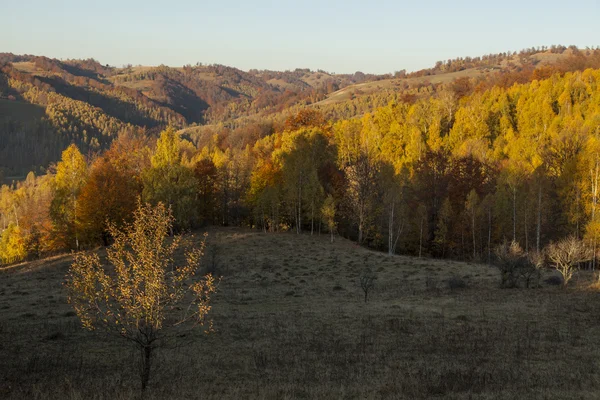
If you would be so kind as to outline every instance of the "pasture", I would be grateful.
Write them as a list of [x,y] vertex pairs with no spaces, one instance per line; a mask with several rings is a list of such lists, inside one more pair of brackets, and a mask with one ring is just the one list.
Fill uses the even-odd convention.
[[[567,290],[544,283],[537,289],[499,289],[499,272],[488,265],[396,256],[370,251],[340,237],[331,245],[328,235],[269,234],[236,228],[210,228],[208,244],[216,247],[216,271],[223,276],[211,312],[216,332],[208,335],[198,329],[185,345],[159,351],[146,399],[311,399],[315,398],[408,399],[444,398],[455,399],[596,399],[600,388],[598,338],[600,334],[600,294],[588,288],[591,275],[581,272]],[[72,256],[61,256],[2,269],[0,276],[0,399],[127,399],[139,397],[139,382],[135,351],[124,341],[83,330],[67,300],[63,284]],[[358,280],[366,264],[377,273],[377,279],[366,304]],[[548,270],[544,279],[555,274]]]

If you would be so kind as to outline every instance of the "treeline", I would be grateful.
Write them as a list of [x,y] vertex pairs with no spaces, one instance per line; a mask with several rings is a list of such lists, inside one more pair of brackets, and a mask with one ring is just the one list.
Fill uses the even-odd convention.
[[394,72],[394,76],[398,78],[411,78],[428,76],[443,73],[450,73],[472,68],[489,68],[503,70],[506,72],[513,72],[524,68],[529,69],[533,68],[541,61],[534,56],[542,53],[563,54],[568,51],[568,58],[575,58],[589,56],[591,52],[598,52],[598,48],[589,48],[583,51],[572,45],[568,47],[561,45],[552,45],[527,48],[520,51],[511,51],[474,57],[459,57],[447,60],[437,61],[434,67],[408,73],[404,70]]
[[148,202],[169,204],[176,218],[176,231],[208,224],[249,226],[271,232],[287,230],[316,234],[330,231],[357,240],[361,244],[395,253],[482,260],[487,260],[498,243],[515,240],[526,251],[540,249],[550,242],[569,235],[584,238],[595,251],[600,233],[600,214],[597,209],[600,181],[600,70],[555,74],[546,80],[473,92],[460,98],[452,90],[443,90],[413,103],[395,102],[358,118],[330,122],[317,110],[307,108],[292,116],[282,126],[268,125],[258,130],[255,139],[236,142],[226,141],[217,133],[193,144],[168,128],[155,144],[136,134],[122,134],[103,155],[86,160],[74,144],[67,149],[52,173],[3,188],[0,197],[1,224],[0,257],[5,263],[62,249],[110,243],[105,222],[121,223],[129,218],[138,198]]

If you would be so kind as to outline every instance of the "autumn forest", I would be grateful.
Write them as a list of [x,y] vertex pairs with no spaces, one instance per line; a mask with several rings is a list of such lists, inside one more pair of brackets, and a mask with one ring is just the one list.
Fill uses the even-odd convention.
[[[24,178],[5,184],[0,191],[0,260],[5,264],[64,251],[110,244],[107,222],[119,224],[129,221],[138,200],[169,205],[174,213],[176,231],[186,231],[208,225],[245,226],[268,232],[289,231],[346,236],[362,245],[391,253],[489,262],[496,245],[515,240],[528,252],[570,235],[586,240],[595,250],[600,236],[600,215],[597,211],[600,174],[600,51],[555,48],[494,57],[524,60],[521,66],[435,84],[400,76],[396,88],[324,105],[317,89],[277,92],[269,105],[262,105],[265,89],[252,100],[235,101],[238,116],[232,118],[209,96],[205,115],[186,102],[171,107],[130,88],[113,83],[142,78],[170,80],[162,86],[166,91],[178,79],[190,79],[201,70],[222,68],[197,66],[117,75],[108,83],[105,68],[92,61],[63,63],[50,59],[6,56],[0,79],[3,109],[27,113],[36,106],[40,115],[38,121],[3,112],[2,165],[6,178],[28,165],[18,160],[25,155],[39,165]],[[570,53],[554,63],[535,66],[533,54]],[[211,80],[209,93],[229,97],[232,91]],[[335,89],[341,85],[332,79],[323,85],[322,93]],[[281,109],[283,98],[305,99]],[[370,78],[342,77],[347,85]],[[239,84],[241,92],[245,81],[259,80],[247,73]],[[493,57],[468,62],[480,66]],[[19,71],[34,64],[37,72]],[[435,69],[420,75],[436,77]],[[206,123],[220,113],[220,122]],[[363,104],[382,104],[364,110]],[[225,72],[220,79],[233,82]],[[293,83],[293,72],[285,76]]]

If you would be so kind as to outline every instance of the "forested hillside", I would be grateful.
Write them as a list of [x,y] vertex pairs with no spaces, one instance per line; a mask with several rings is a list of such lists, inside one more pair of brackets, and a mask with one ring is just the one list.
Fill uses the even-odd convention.
[[60,152],[71,143],[77,144],[84,153],[97,152],[108,148],[113,139],[123,133],[157,133],[166,126],[181,128],[193,125],[230,120],[243,116],[279,112],[292,105],[312,103],[323,99],[326,94],[341,87],[377,77],[363,74],[345,75],[334,75],[302,69],[284,72],[256,71],[245,72],[238,69],[219,65],[187,65],[182,68],[160,67],[127,67],[119,68],[104,66],[93,60],[71,60],[63,61],[42,57],[2,53],[0,58],[0,170],[7,176],[23,176],[30,170],[41,172],[60,157]]
[[60,60],[28,55],[0,53],[0,172],[9,181],[24,178],[28,171],[44,173],[49,166],[60,158],[61,151],[73,142],[88,156],[107,149],[115,138],[122,134],[144,134],[152,137],[168,126],[181,129],[197,144],[216,134],[231,138],[231,146],[243,145],[282,129],[286,119],[307,106],[319,109],[327,120],[349,119],[370,112],[393,101],[411,104],[445,90],[451,90],[460,97],[495,86],[508,87],[514,83],[525,83],[535,79],[546,78],[553,74],[599,67],[598,50],[579,50],[573,47],[553,46],[475,57],[460,58],[438,62],[433,68],[409,73],[401,69],[394,74],[378,75],[361,73],[339,74],[303,69],[282,72],[258,70],[243,71],[221,65],[187,65],[180,68],[128,66],[120,68],[103,65],[94,60]]
[[[0,195],[1,230],[0,259],[5,263],[71,248],[109,243],[106,220],[119,224],[130,217],[138,198],[151,203],[164,202],[172,207],[178,231],[209,224],[250,226],[269,232],[288,230],[299,232],[342,234],[368,246],[396,253],[488,261],[495,246],[509,239],[520,243],[525,250],[539,250],[552,241],[572,234],[585,240],[596,250],[600,227],[597,209],[600,172],[600,67],[578,70],[598,62],[598,50],[568,58],[569,63],[501,74],[485,80],[474,79],[430,86],[426,95],[392,97],[387,104],[369,111],[358,108],[362,100],[354,99],[355,110],[334,120],[326,109],[307,106],[279,121],[259,118],[237,128],[215,125],[195,135],[176,133],[181,114],[146,96],[131,115],[154,120],[158,126],[167,121],[174,127],[164,130],[156,143],[136,125],[99,110],[98,106],[60,94],[50,79],[20,77],[13,64],[3,69],[9,78],[8,90],[44,115],[38,128],[59,126],[72,144],[63,152],[60,162],[44,176],[29,175],[25,181],[2,188]],[[76,127],[68,123],[71,116],[94,115],[85,126],[87,140],[75,141]],[[85,149],[110,146],[107,152],[88,155]],[[104,86],[101,78],[85,78]],[[235,90],[242,90],[244,79]]]

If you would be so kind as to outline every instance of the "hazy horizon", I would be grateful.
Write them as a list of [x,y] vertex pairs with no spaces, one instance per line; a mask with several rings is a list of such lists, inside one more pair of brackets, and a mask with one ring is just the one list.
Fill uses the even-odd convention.
[[[225,4],[185,1],[168,9],[158,2],[118,2],[110,0],[101,8],[68,0],[61,7],[38,0],[26,3],[5,4],[6,22],[0,26],[0,51],[18,54],[31,54],[63,59],[80,58],[93,58],[104,64],[120,67],[127,64],[180,66],[200,62],[204,64],[222,64],[243,69],[292,70],[296,68],[322,69],[334,73],[388,73],[403,69],[412,71],[430,67],[438,60],[519,50],[532,47],[556,45],[575,45],[582,48],[598,45],[587,41],[600,36],[596,22],[599,6],[596,0],[584,0],[575,7],[565,8],[563,3],[535,1],[525,4],[512,0],[502,4],[482,5],[471,0],[452,4],[436,2],[423,5],[406,2],[392,3],[376,1],[366,5],[356,1],[319,3],[311,0],[299,5],[261,0],[250,3],[235,1]],[[22,23],[26,18],[30,22],[26,30]]]

